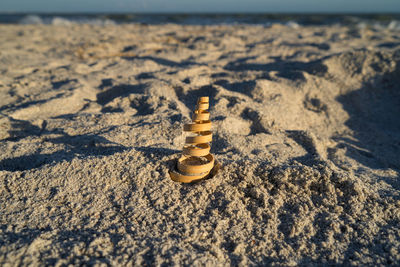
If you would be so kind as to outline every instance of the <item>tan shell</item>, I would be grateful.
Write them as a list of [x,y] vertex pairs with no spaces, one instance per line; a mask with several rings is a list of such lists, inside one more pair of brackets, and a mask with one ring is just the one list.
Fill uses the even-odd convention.
[[196,134],[195,136],[186,137],[186,143],[182,151],[182,156],[178,159],[177,166],[177,170],[173,170],[169,172],[170,176],[173,181],[187,183],[202,179],[209,175],[210,171],[213,169],[215,162],[214,156],[209,153],[211,148],[209,143],[212,141],[211,122],[209,119],[210,115],[207,110],[209,107],[209,97],[200,97],[197,102],[196,109],[193,114],[192,123],[184,124],[184,131]]

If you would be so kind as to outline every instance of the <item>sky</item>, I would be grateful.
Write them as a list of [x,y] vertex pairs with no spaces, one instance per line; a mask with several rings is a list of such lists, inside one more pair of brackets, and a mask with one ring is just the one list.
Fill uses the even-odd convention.
[[354,12],[359,13],[400,13],[400,0],[0,0],[0,12],[59,12],[68,13],[91,12],[114,13],[211,13],[275,13],[308,12],[315,13],[319,12],[338,13],[345,12],[350,13]]

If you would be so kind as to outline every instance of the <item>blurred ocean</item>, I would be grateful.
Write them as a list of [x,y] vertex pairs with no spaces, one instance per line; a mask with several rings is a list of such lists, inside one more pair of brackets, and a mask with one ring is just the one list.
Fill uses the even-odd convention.
[[81,24],[104,25],[108,25],[128,23],[149,24],[166,24],[170,23],[177,24],[200,25],[209,25],[226,24],[230,25],[237,24],[251,24],[268,26],[272,24],[284,24],[295,27],[302,25],[348,25],[362,28],[366,27],[375,28],[384,28],[400,30],[400,14],[13,14],[7,13],[5,14],[0,14],[0,23],[5,24],[41,24],[64,25]]

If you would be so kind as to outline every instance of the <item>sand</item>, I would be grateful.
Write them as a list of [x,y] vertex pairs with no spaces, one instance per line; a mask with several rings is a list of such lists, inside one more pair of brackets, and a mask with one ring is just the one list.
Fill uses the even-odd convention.
[[[0,266],[29,265],[176,265],[199,266],[254,265],[319,265],[323,264],[370,265],[399,265],[400,260],[400,33],[396,30],[334,26],[185,26],[172,25],[127,25],[93,26],[0,25]],[[223,167],[213,179],[190,185],[172,182],[168,175],[184,143],[183,124],[188,122],[198,96],[209,96],[214,133],[211,151]]]

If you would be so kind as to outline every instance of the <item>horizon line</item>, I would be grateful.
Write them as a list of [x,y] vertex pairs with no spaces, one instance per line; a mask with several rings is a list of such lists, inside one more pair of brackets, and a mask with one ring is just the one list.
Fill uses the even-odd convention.
[[280,11],[262,12],[254,12],[250,11],[244,12],[200,12],[202,11],[190,12],[186,11],[186,12],[179,11],[175,12],[170,11],[162,12],[151,12],[147,11],[139,12],[126,12],[112,11],[108,12],[102,11],[78,11],[74,12],[70,11],[0,11],[0,15],[4,15],[8,14],[15,15],[26,15],[31,14],[48,15],[52,14],[63,15],[80,15],[78,14],[87,15],[100,15],[104,14],[111,15],[400,15],[400,11],[371,12],[367,11],[343,11],[339,12],[321,11],[300,11],[284,12]]

